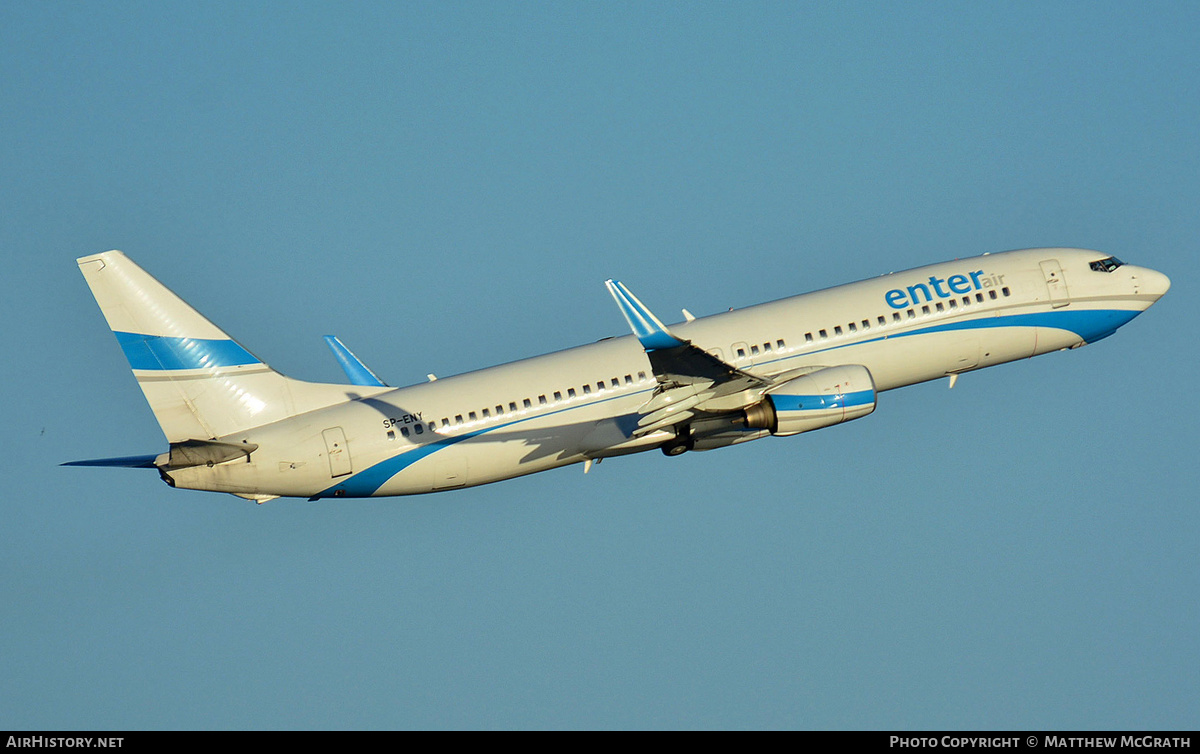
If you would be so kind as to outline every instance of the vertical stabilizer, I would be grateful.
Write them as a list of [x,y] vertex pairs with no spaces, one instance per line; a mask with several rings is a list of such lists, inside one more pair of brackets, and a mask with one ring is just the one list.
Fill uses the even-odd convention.
[[213,439],[350,399],[343,386],[310,383],[289,379],[270,368],[118,250],[77,259],[80,268],[169,443],[193,439]]

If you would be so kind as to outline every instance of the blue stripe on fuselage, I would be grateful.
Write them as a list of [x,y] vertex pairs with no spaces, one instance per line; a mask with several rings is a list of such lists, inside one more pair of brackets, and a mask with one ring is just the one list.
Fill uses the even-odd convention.
[[[999,327],[1044,327],[1067,330],[1075,333],[1088,343],[1109,335],[1142,312],[1134,310],[1075,310],[992,316],[940,324],[887,336],[893,338],[949,331]],[[405,451],[382,461],[338,484],[324,490],[311,499],[330,497],[341,491],[343,495],[351,497],[369,497],[394,476],[418,461],[441,449],[487,432],[551,415],[554,411],[443,439]],[[791,354],[777,361],[883,340],[885,335],[813,351]],[[567,411],[601,402],[594,402],[558,410]],[[848,403],[844,405],[860,405],[871,401],[865,400],[860,403]],[[774,396],[777,401],[786,396]],[[861,393],[869,396],[869,390]]]
[[[760,367],[792,359],[798,356],[807,356],[897,338],[943,332],[1002,327],[1041,327],[1071,331],[1087,343],[1092,343],[1109,336],[1140,314],[1141,310],[1119,310],[1095,310],[1053,311],[1005,315],[993,314],[965,320],[955,321],[856,340],[770,360],[757,362],[755,366]],[[888,328],[895,328],[895,324],[889,323]]]
[[[621,395],[612,396],[575,406],[566,407],[457,435],[440,439],[405,451],[381,461],[359,473],[314,495],[310,500],[334,496],[369,497],[394,476],[415,463],[441,449],[480,435],[537,419],[543,419],[556,414],[625,398],[642,393],[653,392],[653,387]],[[614,418],[628,438],[637,425],[636,416],[627,414]]]
[[496,428],[491,428],[458,436],[450,437],[416,447],[410,450],[382,461],[340,483],[313,496],[311,500],[332,496],[369,497],[394,476],[418,461],[441,449]]
[[946,323],[899,334],[895,337],[946,331],[999,327],[1042,327],[1072,331],[1088,343],[1107,337],[1142,312],[1134,310],[1075,310],[1071,311],[1054,311],[1006,315]]

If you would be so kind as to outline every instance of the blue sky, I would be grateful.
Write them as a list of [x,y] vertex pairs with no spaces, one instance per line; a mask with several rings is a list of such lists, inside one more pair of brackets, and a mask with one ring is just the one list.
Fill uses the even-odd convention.
[[[2,376],[6,493],[0,501],[0,726],[16,728],[1195,728],[1200,699],[1200,510],[1197,506],[1196,247],[1200,237],[1200,6],[1190,3],[8,3],[0,5],[0,239],[5,261],[3,312],[14,337]],[[156,452],[164,442],[73,260],[119,247],[276,368],[300,379],[343,379],[319,336],[335,332],[390,384],[409,384],[624,333],[625,325],[602,282],[618,276],[668,322],[683,306],[700,315],[954,257],[1044,244],[1097,248],[1171,275],[1173,290],[1149,312],[1098,345],[969,374],[950,392],[943,381],[886,393],[869,419],[815,433],[671,459],[654,452],[453,493],[366,501],[249,503],[230,496],[170,490],[148,471],[59,468],[65,460]]]

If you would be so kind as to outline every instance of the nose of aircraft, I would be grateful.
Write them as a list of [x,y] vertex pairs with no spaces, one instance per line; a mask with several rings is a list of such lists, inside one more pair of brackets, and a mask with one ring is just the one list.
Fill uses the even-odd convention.
[[1168,277],[1162,273],[1148,268],[1139,268],[1135,277],[1137,285],[1141,292],[1152,295],[1156,300],[1164,295],[1170,287],[1170,281]]

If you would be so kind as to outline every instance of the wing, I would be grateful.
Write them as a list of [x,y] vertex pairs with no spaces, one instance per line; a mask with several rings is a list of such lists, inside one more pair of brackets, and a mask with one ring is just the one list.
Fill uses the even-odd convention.
[[730,411],[755,403],[775,381],[739,369],[672,333],[626,286],[615,280],[607,280],[606,285],[645,351],[659,384],[653,396],[639,411],[641,415],[635,436],[684,422],[701,413]]

